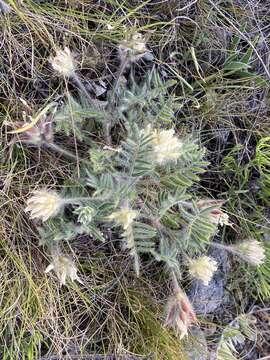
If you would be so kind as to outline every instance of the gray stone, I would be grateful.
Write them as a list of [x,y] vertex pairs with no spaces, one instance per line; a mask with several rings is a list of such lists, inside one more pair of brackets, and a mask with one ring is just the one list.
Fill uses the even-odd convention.
[[208,348],[207,346],[207,342],[203,331],[199,328],[194,326],[190,330],[190,336],[188,340],[185,349],[186,354],[187,352],[188,358],[190,360],[208,360],[209,356]]

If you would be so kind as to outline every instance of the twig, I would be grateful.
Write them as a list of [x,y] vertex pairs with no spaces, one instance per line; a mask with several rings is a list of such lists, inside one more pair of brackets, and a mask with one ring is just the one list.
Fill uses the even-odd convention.
[[176,10],[180,12],[186,10],[187,9],[198,2],[198,0],[194,0],[194,1],[190,3],[179,9]]

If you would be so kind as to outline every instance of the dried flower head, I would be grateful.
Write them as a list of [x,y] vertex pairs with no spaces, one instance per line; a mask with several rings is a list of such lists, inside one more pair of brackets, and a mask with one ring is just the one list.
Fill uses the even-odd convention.
[[197,204],[198,208],[202,209],[206,209],[209,207],[215,207],[210,211],[209,215],[209,219],[212,224],[224,226],[225,225],[229,225],[230,227],[231,223],[229,221],[229,217],[227,213],[226,213],[222,210],[219,208],[224,204],[224,200],[211,200],[207,199],[205,200],[201,200],[197,202]]
[[265,250],[261,244],[257,240],[249,239],[239,244],[232,246],[231,247],[232,251],[237,254],[246,261],[250,263],[250,264],[254,266],[258,266],[262,264],[264,262],[265,258]]
[[124,230],[127,230],[130,226],[138,214],[137,211],[128,208],[128,207],[124,207],[117,211],[112,213],[108,218],[110,220],[114,220],[117,224],[122,226]]
[[[41,146],[45,143],[52,143],[53,139],[52,116],[50,115],[43,118],[37,124],[22,132],[15,134],[10,143],[11,144],[15,143],[20,142],[27,145],[37,146],[37,147]],[[26,123],[19,121],[14,124],[17,128],[22,128],[26,127]]]
[[119,48],[120,53],[129,53],[134,56],[136,55],[143,54],[148,51],[145,40],[142,34],[140,33],[135,33],[128,38],[124,40],[120,43]]
[[70,77],[74,75],[76,68],[75,66],[73,57],[70,51],[66,46],[64,50],[58,49],[55,56],[50,58],[49,61],[54,70],[56,71],[61,75],[66,77]]
[[67,257],[63,256],[56,256],[53,260],[53,262],[46,268],[45,273],[52,271],[50,270],[54,270],[60,282],[60,285],[66,285],[66,278],[70,278],[72,282],[76,279],[79,283],[83,284],[83,283],[80,279],[77,274],[77,269],[72,260]]
[[166,315],[165,326],[173,327],[180,336],[180,339],[187,335],[188,329],[190,325],[197,322],[197,318],[190,302],[185,294],[179,289],[168,301],[166,308]]
[[180,151],[182,147],[182,142],[174,134],[174,129],[164,130],[159,131],[155,129],[152,134],[153,136],[152,142],[153,146],[155,161],[160,164],[163,164],[170,161],[176,161],[180,155]]
[[205,286],[209,286],[208,285],[212,278],[214,273],[217,269],[217,262],[213,259],[207,256],[203,256],[196,259],[191,259],[189,262],[189,273],[194,277],[202,281]]
[[38,190],[33,192],[33,196],[30,197],[27,201],[27,206],[25,210],[26,212],[30,212],[30,219],[36,218],[41,219],[45,221],[52,217],[56,216],[59,212],[63,204],[63,200],[57,193],[53,191],[42,190]]

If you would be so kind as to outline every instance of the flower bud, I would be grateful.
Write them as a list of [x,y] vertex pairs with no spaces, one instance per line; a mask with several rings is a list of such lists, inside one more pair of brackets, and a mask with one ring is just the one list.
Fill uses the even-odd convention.
[[[20,142],[27,145],[37,146],[37,147],[41,146],[45,143],[52,143],[53,141],[52,115],[48,115],[50,116],[45,116],[35,125],[26,129],[25,131],[16,133],[16,131],[10,132],[15,134],[13,138],[10,143],[11,144],[15,143]],[[28,124],[21,121],[18,121],[13,124],[17,128],[22,129],[28,125]],[[30,119],[31,121],[31,116]]]
[[221,207],[224,203],[224,200],[212,200],[207,199],[205,200],[201,200],[197,202],[197,207],[200,209],[206,209],[210,207],[214,207],[209,213],[209,219],[210,223],[223,226],[226,225],[231,225],[229,221],[229,217],[227,213],[220,209],[220,205]]
[[185,294],[179,289],[168,301],[166,308],[166,313],[165,326],[171,327],[175,329],[178,334],[180,335],[180,339],[187,335],[188,328],[192,323],[196,323],[197,319],[194,311],[190,302]]

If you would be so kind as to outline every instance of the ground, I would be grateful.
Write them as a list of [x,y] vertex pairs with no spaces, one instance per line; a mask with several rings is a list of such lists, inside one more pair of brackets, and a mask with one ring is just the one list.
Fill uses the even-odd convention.
[[[210,355],[219,360],[245,358],[254,360],[267,359],[270,352],[269,335],[270,264],[269,229],[270,164],[269,109],[269,23],[270,9],[267,1],[213,1],[209,0],[161,1],[91,1],[86,0],[56,1],[6,0],[0,7],[0,123],[1,127],[0,158],[0,206],[1,210],[0,237],[1,284],[0,351],[2,359],[102,359],[106,354],[113,359],[203,359]],[[60,191],[79,191],[84,171],[80,158],[91,158],[96,167],[103,165],[93,144],[104,146],[110,152],[122,135],[123,123],[105,128],[103,137],[100,125],[87,124],[88,137],[81,138],[76,111],[81,113],[80,85],[73,79],[59,76],[50,63],[57,50],[66,48],[71,50],[83,88],[102,107],[117,80],[123,89],[130,89],[133,83],[140,84],[154,70],[162,83],[171,82],[166,90],[176,107],[167,102],[158,118],[162,127],[172,122],[179,136],[192,136],[205,150],[206,170],[192,190],[194,194],[207,198],[222,199],[231,224],[220,228],[213,241],[228,245],[250,238],[259,240],[265,248],[266,258],[263,266],[255,268],[230,256],[219,253],[221,265],[211,288],[218,305],[210,310],[198,311],[197,300],[211,301],[197,283],[191,282],[184,272],[181,283],[197,310],[199,325],[182,341],[172,329],[164,326],[164,306],[170,294],[171,285],[160,263],[144,255],[139,278],[135,276],[129,254],[119,246],[119,236],[107,231],[104,244],[96,237],[81,233],[74,236],[65,229],[70,238],[63,246],[74,258],[84,285],[75,282],[61,288],[56,277],[43,272],[50,262],[50,255],[44,244],[48,229],[41,235],[39,222],[30,220],[24,210],[31,191],[44,186]],[[53,103],[57,109],[62,108],[67,99],[74,112],[71,126],[65,123],[65,112],[57,113],[60,126],[55,129],[54,142],[75,155],[75,162],[53,147],[31,146],[10,133],[21,122]],[[142,34],[147,51],[122,68],[121,45],[134,34]],[[84,119],[103,117],[98,112],[84,114]],[[146,100],[140,91],[135,96],[142,104]],[[132,102],[131,92],[125,95]],[[72,213],[66,213],[67,218],[72,218]]]

